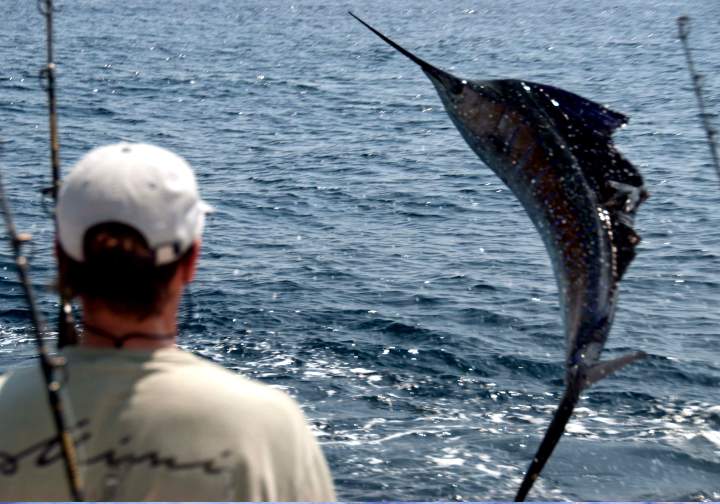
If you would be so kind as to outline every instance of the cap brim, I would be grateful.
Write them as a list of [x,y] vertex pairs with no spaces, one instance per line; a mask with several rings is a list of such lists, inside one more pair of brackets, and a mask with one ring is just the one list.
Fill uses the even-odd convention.
[[215,207],[214,207],[203,200],[198,201],[198,207],[202,212],[206,214],[213,213],[216,211]]

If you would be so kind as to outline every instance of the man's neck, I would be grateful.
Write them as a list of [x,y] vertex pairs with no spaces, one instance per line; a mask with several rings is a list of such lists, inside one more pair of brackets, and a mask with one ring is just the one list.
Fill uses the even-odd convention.
[[85,327],[81,340],[80,346],[102,348],[118,348],[142,350],[150,350],[171,347],[175,345],[177,328],[176,311],[172,306],[166,306],[166,309],[156,314],[140,319],[135,316],[114,312],[103,306],[90,303],[84,303],[84,323]]

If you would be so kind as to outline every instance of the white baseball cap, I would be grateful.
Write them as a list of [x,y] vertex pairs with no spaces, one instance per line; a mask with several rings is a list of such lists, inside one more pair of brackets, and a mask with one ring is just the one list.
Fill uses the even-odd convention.
[[86,232],[95,225],[112,222],[125,224],[140,232],[154,252],[156,265],[167,264],[179,258],[202,233],[206,214],[212,211],[212,207],[200,199],[194,174],[189,164],[181,157],[163,148],[148,144],[136,143],[121,143],[95,148],[82,157],[64,180],[59,194],[57,208],[58,241],[64,252],[79,263],[84,261],[84,240]]

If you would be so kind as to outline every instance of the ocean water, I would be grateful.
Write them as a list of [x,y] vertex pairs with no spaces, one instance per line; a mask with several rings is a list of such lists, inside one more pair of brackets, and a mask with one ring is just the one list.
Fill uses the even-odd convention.
[[[346,14],[350,9],[428,61],[465,78],[522,78],[566,88],[631,116],[630,124],[616,135],[617,146],[642,172],[651,197],[639,210],[635,225],[643,240],[621,286],[620,300],[606,355],[642,349],[650,356],[586,390],[564,437],[529,497],[536,500],[720,500],[720,182],[711,165],[674,20],[683,13],[692,16],[690,37],[713,122],[720,127],[720,3],[715,1],[643,0],[576,2],[398,0],[387,2],[125,0],[62,0],[55,20],[61,154],[65,171],[87,148],[124,139],[157,143],[182,153],[196,168],[204,196],[218,209],[208,223],[199,275],[182,308],[181,345],[228,367],[286,390],[300,401],[327,454],[341,500],[511,500],[562,393],[564,344],[555,281],[541,240],[514,196],[463,142],[423,73]],[[54,316],[51,208],[38,192],[49,183],[46,99],[36,76],[44,61],[44,24],[32,1],[4,0],[0,9],[0,164],[20,229],[33,233],[33,279],[48,317]],[[7,371],[34,358],[29,322],[7,246],[0,251],[0,370]]]

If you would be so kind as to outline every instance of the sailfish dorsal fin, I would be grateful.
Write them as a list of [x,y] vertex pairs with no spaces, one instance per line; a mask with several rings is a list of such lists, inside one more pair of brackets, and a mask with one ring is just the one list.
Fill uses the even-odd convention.
[[618,128],[626,124],[628,120],[626,116],[610,109],[598,103],[568,91],[552,86],[530,82],[523,82],[533,93],[545,98],[545,102],[541,101],[538,104],[546,108],[553,107],[565,114],[568,119],[586,128],[590,128],[601,134],[609,135]]
[[633,219],[637,206],[648,196],[643,187],[643,180],[637,169],[614,147],[611,134],[627,122],[627,117],[600,104],[559,88],[537,83],[523,82],[523,87],[528,90],[533,100],[548,116],[578,162],[585,179],[596,194],[598,202],[610,217],[613,244],[616,258],[616,281],[620,279],[635,255],[634,248],[641,240],[633,228]]

